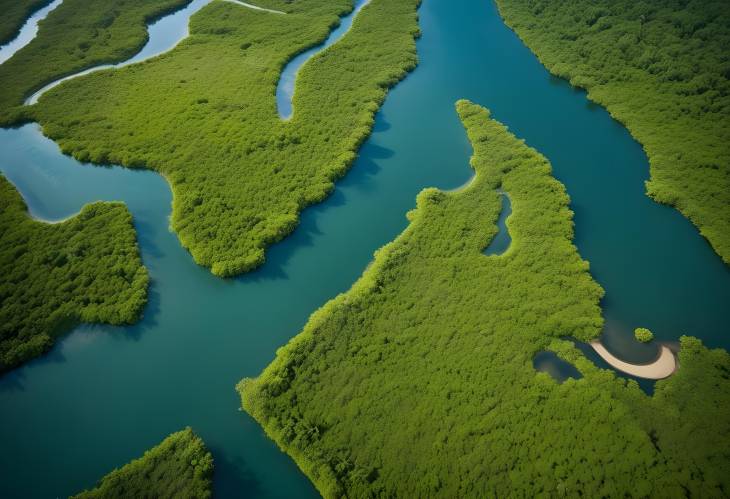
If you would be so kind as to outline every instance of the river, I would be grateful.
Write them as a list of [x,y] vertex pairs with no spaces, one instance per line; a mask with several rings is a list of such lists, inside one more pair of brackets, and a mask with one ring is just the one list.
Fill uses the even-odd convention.
[[263,269],[237,279],[221,280],[195,264],[168,228],[171,194],[165,183],[156,173],[81,165],[64,155],[32,125],[0,131],[1,169],[20,190],[36,216],[54,221],[75,213],[84,203],[99,199],[126,201],[135,218],[143,258],[153,279],[144,320],[133,327],[79,326],[48,354],[0,378],[1,497],[62,497],[90,486],[106,472],[138,456],[172,432],[190,424],[214,453],[216,497],[316,497],[313,486],[248,415],[238,410],[240,403],[233,386],[243,377],[256,375],[274,358],[275,350],[300,331],[310,313],[354,282],[371,259],[374,250],[396,237],[406,226],[405,213],[414,206],[416,194],[427,185],[450,189],[461,185],[472,175],[468,164],[471,148],[453,107],[456,99],[467,98],[492,109],[494,117],[549,158],[572,198],[576,227],[576,245],[607,293],[603,305],[607,323],[604,339],[610,349],[628,360],[646,360],[655,354],[655,347],[641,348],[630,336],[637,325],[651,328],[660,340],[672,341],[685,333],[701,337],[708,346],[729,348],[730,272],[695,228],[675,210],[655,204],[643,194],[649,166],[640,145],[602,109],[588,102],[584,94],[550,75],[502,22],[493,4],[482,0],[425,0],[420,10],[423,37],[417,42],[421,65],[389,94],[355,165],[326,202],[305,210],[295,234],[270,249]]

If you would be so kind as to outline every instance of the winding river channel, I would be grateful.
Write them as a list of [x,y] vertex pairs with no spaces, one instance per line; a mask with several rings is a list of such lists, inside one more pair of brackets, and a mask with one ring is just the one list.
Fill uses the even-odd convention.
[[420,10],[422,37],[418,43],[420,66],[389,95],[354,166],[325,203],[306,209],[296,233],[270,249],[265,267],[232,281],[220,279],[195,264],[167,227],[172,193],[157,173],[84,165],[62,155],[55,144],[41,135],[36,124],[0,131],[0,168],[20,190],[34,216],[55,221],[76,213],[84,203],[99,200],[124,200],[134,215],[144,262],[151,272],[150,302],[142,322],[132,327],[81,325],[48,354],[0,377],[0,474],[0,497],[63,497],[90,486],[106,472],[140,455],[170,433],[190,424],[214,453],[216,497],[315,497],[317,492],[291,461],[240,408],[234,385],[243,377],[256,375],[274,358],[275,350],[300,331],[311,312],[356,281],[377,248],[396,237],[406,226],[405,213],[414,206],[416,194],[427,185],[452,190],[472,176],[468,164],[471,149],[453,107],[456,100],[464,97],[490,108],[495,117],[551,160],[557,178],[566,184],[575,213],[576,243],[597,281],[606,289],[604,345],[622,359],[645,363],[657,355],[657,345],[639,345],[631,335],[636,326],[650,327],[660,341],[674,341],[684,333],[699,336],[708,346],[730,348],[730,271],[688,221],[673,209],[653,203],[643,192],[649,164],[640,146],[605,110],[586,101],[585,94],[550,76],[531,53],[503,23],[494,5],[486,0],[425,0]]

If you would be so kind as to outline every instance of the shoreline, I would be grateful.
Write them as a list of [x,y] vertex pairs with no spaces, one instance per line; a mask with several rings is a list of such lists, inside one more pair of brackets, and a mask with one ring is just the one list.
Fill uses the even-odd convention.
[[660,350],[659,355],[653,362],[646,364],[634,364],[623,361],[610,353],[600,341],[592,341],[589,344],[600,357],[612,367],[624,373],[641,378],[653,380],[665,379],[675,373],[678,368],[677,361],[673,352],[665,345],[660,345]]

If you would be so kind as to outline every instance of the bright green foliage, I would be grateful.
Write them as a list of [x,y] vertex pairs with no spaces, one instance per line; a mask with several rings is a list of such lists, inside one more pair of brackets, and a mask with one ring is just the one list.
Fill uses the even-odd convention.
[[[723,351],[706,351],[697,340],[683,338],[680,374],[658,384],[655,397],[648,398],[634,382],[627,382],[595,366],[561,336],[571,335],[585,341],[598,336],[602,323],[598,304],[602,294],[572,243],[572,217],[564,187],[553,178],[548,161],[491,119],[485,109],[461,100],[457,107],[474,148],[472,163],[477,176],[464,191],[448,193],[428,188],[418,196],[417,209],[409,214],[410,226],[394,241],[377,252],[375,260],[351,290],[335,298],[312,316],[304,331],[277,352],[275,361],[257,378],[239,383],[243,406],[306,473],[325,497],[551,497],[564,495],[590,497],[677,497],[689,490],[695,496],[717,496],[730,488],[730,423],[726,417],[730,395],[730,357]],[[575,365],[585,377],[560,384],[532,368],[533,355],[546,348]],[[509,193],[513,209],[508,225],[512,239],[510,250],[500,257],[481,254],[494,235],[501,204],[497,188]]]
[[186,4],[191,0],[64,0],[62,4],[52,11],[41,23],[37,37],[7,61],[0,66],[0,120],[7,120],[14,116],[22,115],[22,110],[13,107],[21,105],[26,97],[46,84],[59,78],[102,63],[119,62],[129,58],[142,48],[147,39],[146,23],[168,11]]
[[161,499],[175,498],[196,499],[207,499],[211,497],[213,466],[213,459],[202,441],[189,427],[167,437],[162,443],[147,452],[140,458],[133,461],[103,477],[96,488],[76,495],[74,499],[148,498]]
[[55,337],[78,322],[131,323],[139,318],[147,298],[148,275],[140,259],[131,213],[120,203],[96,203],[85,206],[79,214],[61,223],[51,224],[34,221],[28,216],[23,200],[7,180],[0,175],[0,372],[41,354],[52,346]]
[[730,56],[730,3],[726,0],[658,0],[646,1],[624,0],[496,0],[506,21],[535,53],[550,71],[577,86],[587,88],[589,98],[605,107],[617,120],[621,121],[644,147],[650,160],[651,179],[647,184],[648,194],[657,201],[675,206],[696,225],[726,263],[730,263]]
[[26,20],[31,14],[51,2],[51,0],[0,0],[0,45],[4,44],[15,37]]
[[646,343],[652,341],[654,337],[652,332],[646,328],[635,328],[635,337],[639,342]]
[[390,87],[416,65],[417,0],[374,0],[358,14],[351,30],[341,40],[309,61],[300,72],[294,99],[294,117],[284,122],[278,116],[274,94],[282,67],[299,51],[323,41],[340,16],[353,8],[349,0],[304,0],[292,3],[269,1],[270,7],[287,10],[285,16],[257,11],[228,2],[212,2],[191,19],[191,36],[169,53],[148,62],[69,81],[44,95],[30,113],[67,154],[98,163],[110,162],[158,170],[168,179],[174,192],[172,226],[197,263],[210,267],[216,275],[228,276],[250,270],[264,262],[264,248],[288,235],[297,225],[299,212],[306,206],[323,200],[333,188],[333,181],[343,175],[355,157],[360,144],[370,133],[376,112]]

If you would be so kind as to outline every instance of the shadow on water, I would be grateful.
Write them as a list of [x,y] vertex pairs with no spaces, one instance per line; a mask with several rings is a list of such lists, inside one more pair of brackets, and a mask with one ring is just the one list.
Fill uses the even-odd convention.
[[[217,497],[318,497],[315,488],[249,417],[235,411],[240,402],[233,388],[242,377],[256,376],[274,358],[275,352],[301,329],[312,312],[357,280],[376,249],[394,239],[406,226],[405,213],[414,207],[417,193],[425,187],[455,188],[472,176],[468,164],[471,149],[453,104],[464,97],[487,107],[518,136],[551,160],[556,177],[566,185],[575,213],[577,248],[591,264],[591,272],[607,292],[604,308],[607,346],[631,362],[651,354],[634,349],[633,328],[650,327],[660,341],[675,340],[684,333],[701,337],[709,346],[729,346],[730,273],[693,227],[674,210],[654,204],[643,192],[649,166],[641,148],[603,109],[588,104],[584,94],[550,75],[502,22],[494,6],[481,0],[424,0],[420,13],[422,36],[418,41],[419,67],[391,91],[355,164],[325,203],[305,209],[295,234],[269,249],[266,266],[250,275],[223,281],[195,264],[169,228],[171,193],[164,179],[151,172],[84,166],[67,157],[33,125],[0,131],[1,169],[20,190],[35,216],[54,220],[76,213],[84,203],[99,200],[124,200],[135,218],[143,258],[152,278],[153,292],[143,321],[134,327],[82,326],[59,342],[51,354],[0,377],[1,497],[53,497],[74,494],[183,426],[191,425],[221,457],[215,483]],[[114,335],[136,329],[135,341],[122,341]],[[591,350],[585,356],[604,366]]]
[[569,378],[576,379],[581,379],[583,376],[574,365],[562,359],[556,353],[549,351],[541,351],[536,354],[533,360],[533,366],[537,371],[544,372],[548,374],[559,383],[565,382]]
[[492,240],[483,252],[486,255],[500,256],[508,250],[511,244],[511,237],[506,222],[512,212],[511,201],[508,194],[504,192],[500,192],[502,207],[497,222],[497,232]]
[[241,456],[229,456],[225,449],[215,447],[209,449],[214,459],[214,490],[217,497],[239,497],[242,491],[246,491],[248,497],[255,497],[261,494],[261,485],[255,474]]

